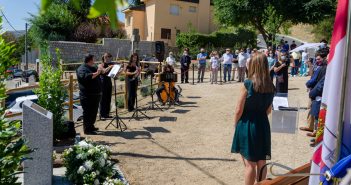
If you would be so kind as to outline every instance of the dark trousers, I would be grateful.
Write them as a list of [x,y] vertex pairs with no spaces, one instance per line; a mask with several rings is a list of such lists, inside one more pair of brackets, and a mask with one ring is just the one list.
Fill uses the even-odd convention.
[[203,82],[205,71],[206,67],[206,63],[204,64],[199,64],[198,67],[198,82],[201,82],[199,81]]
[[103,79],[102,80],[102,97],[100,103],[100,116],[103,117],[108,117],[110,112],[111,106],[112,87],[112,83],[110,78],[108,77]]
[[83,110],[83,125],[84,131],[91,131],[94,127],[94,123],[95,123],[98,110],[99,104],[101,97],[102,96],[98,94],[94,95],[90,95],[80,94],[80,100]]
[[181,82],[185,82],[183,81],[188,82],[189,72],[189,68],[181,68]]
[[134,106],[136,101],[137,92],[135,91],[137,91],[138,79],[130,80],[132,79],[127,78],[128,82],[128,111],[132,111],[134,110]]

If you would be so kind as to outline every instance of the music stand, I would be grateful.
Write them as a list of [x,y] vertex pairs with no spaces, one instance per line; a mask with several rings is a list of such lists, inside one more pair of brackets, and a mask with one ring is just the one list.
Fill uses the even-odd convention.
[[[138,104],[138,89],[136,89],[135,105],[136,106],[132,116],[129,120],[129,121],[134,118],[135,120],[139,120],[140,116],[139,118],[139,113],[141,114],[148,119],[152,119],[149,117],[139,109]],[[138,88],[139,79],[138,78],[134,80],[137,80],[137,86]]]
[[[121,132],[125,131],[127,128],[126,124],[123,121],[119,116],[118,113],[118,106],[116,102],[117,100],[117,85],[116,80],[115,78],[120,71],[121,67],[120,65],[114,65],[114,67],[113,67],[108,75],[108,77],[112,78],[112,79],[114,82],[114,95],[116,108],[115,109],[115,115],[114,117],[105,128],[106,129],[110,126],[112,126],[116,128],[116,129],[120,128]],[[116,121],[116,125],[113,124],[114,121]],[[123,125],[123,129],[122,127]]]
[[154,97],[153,96],[155,92],[154,88],[153,87],[153,79],[154,75],[155,75],[153,70],[149,71],[148,70],[147,74],[150,75],[150,82],[151,92],[151,96],[152,102],[151,100],[150,105],[145,111],[145,112],[149,110],[154,110],[158,109],[162,111],[164,110],[156,103],[158,101],[154,101]]

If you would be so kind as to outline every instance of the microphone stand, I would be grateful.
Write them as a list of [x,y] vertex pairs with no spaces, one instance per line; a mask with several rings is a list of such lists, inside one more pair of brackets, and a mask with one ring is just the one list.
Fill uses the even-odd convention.
[[151,97],[152,101],[150,102],[151,104],[145,112],[149,110],[154,110],[158,109],[162,111],[164,110],[157,104],[156,105],[156,100],[155,102],[153,96],[155,92],[155,90],[153,90],[153,80],[154,74],[152,73],[150,82],[151,90]]
[[[117,91],[116,80],[113,78],[112,78],[114,82],[114,95],[116,108],[115,111],[115,115],[114,117],[110,122],[105,128],[106,130],[110,125],[111,127],[111,125],[117,129],[120,128],[121,132],[125,131],[127,128],[126,124],[123,121],[119,116],[118,113],[118,106],[116,100],[117,102]],[[116,125],[113,124],[113,121],[116,121]]]
[[139,81],[138,77],[135,79],[133,80],[137,80],[137,82],[136,86],[137,86],[136,90],[135,105],[136,107],[132,116],[129,120],[129,121],[134,118],[134,119],[139,120],[140,116],[139,118],[139,113],[141,114],[148,119],[152,119],[149,117],[139,109],[138,104],[138,92],[137,94],[138,88],[138,81]]

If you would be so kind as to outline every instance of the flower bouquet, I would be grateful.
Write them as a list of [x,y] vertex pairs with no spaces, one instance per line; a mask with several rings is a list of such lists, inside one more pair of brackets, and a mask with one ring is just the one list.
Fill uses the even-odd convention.
[[71,148],[65,150],[63,156],[64,165],[66,168],[66,176],[69,181],[75,184],[80,185],[86,184],[93,185],[100,185],[98,184],[107,185],[124,185],[120,179],[121,177],[118,171],[115,167],[115,165],[110,159],[111,149],[107,146],[101,145],[97,145],[89,141],[82,141],[75,145]]

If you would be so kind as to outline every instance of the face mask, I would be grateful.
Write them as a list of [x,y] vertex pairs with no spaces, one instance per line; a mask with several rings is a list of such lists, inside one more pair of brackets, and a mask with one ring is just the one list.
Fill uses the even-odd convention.
[[286,60],[286,56],[281,56],[281,60],[284,61]]

